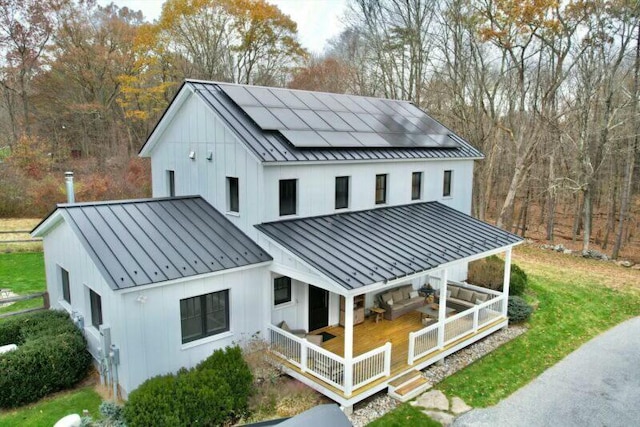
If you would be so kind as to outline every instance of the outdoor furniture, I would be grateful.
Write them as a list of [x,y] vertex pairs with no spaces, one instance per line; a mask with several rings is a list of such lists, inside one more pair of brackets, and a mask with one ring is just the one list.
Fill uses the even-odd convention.
[[[452,307],[459,311],[463,311],[483,302],[488,301],[492,296],[487,293],[481,292],[450,284],[447,287],[447,305]],[[439,302],[440,298],[439,291],[437,293],[436,303]]]
[[[414,310],[421,314],[421,320],[426,317],[438,320],[439,316],[439,308],[435,308],[430,305],[425,305]],[[452,308],[446,307],[446,315],[447,317],[451,315],[457,311]]]
[[370,309],[375,315],[375,323],[378,323],[381,319],[382,321],[383,316],[386,311],[385,309],[377,307],[374,307]]
[[[413,289],[411,285],[407,285],[385,291],[377,295],[379,306],[385,310],[384,319],[390,320],[394,320],[399,317],[410,312],[424,303],[424,298],[418,295],[418,292]],[[392,305],[388,303],[392,301]]]

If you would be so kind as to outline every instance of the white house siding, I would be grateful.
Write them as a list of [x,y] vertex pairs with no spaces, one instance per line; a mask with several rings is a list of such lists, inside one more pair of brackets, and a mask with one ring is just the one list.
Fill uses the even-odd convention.
[[[121,374],[121,386],[129,393],[148,378],[162,374],[174,372],[183,367],[193,367],[211,354],[214,350],[245,341],[258,332],[260,336],[264,336],[269,318],[270,305],[265,302],[270,300],[271,294],[268,286],[269,272],[265,266],[202,278],[197,278],[166,285],[142,287],[132,292],[123,293],[122,325],[126,327],[121,341],[115,343],[121,346],[122,369]],[[230,314],[230,332],[183,344],[181,336],[180,300],[229,288]]]
[[[298,179],[297,195],[298,211],[296,217],[304,217],[331,214],[338,212],[363,210],[377,207],[398,205],[416,202],[437,201],[466,213],[470,213],[472,196],[473,160],[425,160],[411,161],[317,164],[297,165],[293,164],[279,165],[264,165],[264,185],[265,201],[263,222],[275,221],[284,218],[279,216],[279,179]],[[335,179],[339,176],[350,176],[350,201],[348,209],[335,210]],[[375,180],[377,174],[388,174],[387,183],[387,203],[383,205],[375,205]],[[423,184],[421,200],[411,200],[412,172],[423,172]],[[452,197],[442,197],[444,170],[452,170]]]
[[[119,333],[120,319],[117,315],[118,296],[116,296],[103,278],[99,270],[67,223],[62,221],[45,236],[43,241],[47,287],[50,297],[51,307],[55,309],[63,309],[70,313],[74,311],[84,317],[84,330],[90,352],[96,359],[99,355],[100,337],[99,331],[92,326],[89,293],[88,287],[101,296],[103,323],[112,327],[112,337],[114,341],[120,337]],[[61,282],[58,265],[69,272],[71,306],[63,300]]]
[[[256,231],[252,225],[259,223],[261,214],[260,207],[263,203],[262,180],[262,166],[258,161],[197,95],[192,94],[185,101],[159,139],[151,154],[152,168],[152,191],[154,197],[169,197],[167,170],[173,170],[175,174],[175,185],[176,195],[200,195],[222,213],[227,213],[227,201],[226,177],[239,177],[239,214],[228,213],[227,218],[251,237],[255,237]],[[212,161],[206,160],[209,152],[213,153]],[[189,159],[190,151],[195,152],[195,159]]]

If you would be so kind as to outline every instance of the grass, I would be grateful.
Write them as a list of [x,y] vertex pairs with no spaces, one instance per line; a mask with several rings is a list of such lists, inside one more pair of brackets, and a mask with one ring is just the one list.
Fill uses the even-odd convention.
[[367,425],[373,427],[398,427],[405,426],[438,427],[442,425],[425,415],[420,410],[408,404],[402,404],[393,411]]
[[93,387],[90,386],[67,392],[63,392],[42,400],[34,404],[12,410],[4,411],[0,412],[0,427],[5,427],[20,426],[25,427],[52,426],[61,418],[72,413],[76,413],[82,416],[82,410],[87,409],[93,417],[98,416],[98,408],[102,400],[101,396],[95,391]]
[[[43,253],[39,252],[33,253],[18,252],[10,253],[0,254],[0,289],[8,289],[19,295],[41,292],[46,290],[46,283],[44,269],[44,262]],[[6,307],[0,308],[0,313],[11,312],[42,305],[42,299],[39,298],[26,301],[21,301]]]
[[[495,404],[525,385],[590,339],[618,324],[637,315],[640,311],[640,273],[607,263],[586,260],[566,255],[546,253],[535,248],[523,247],[515,253],[514,260],[529,274],[529,289],[527,297],[539,306],[529,322],[529,331],[436,385],[449,397],[458,396],[474,407],[484,407]],[[416,410],[406,403],[370,425],[379,426],[409,425],[401,424],[408,414],[415,414]]]
[[[0,252],[42,252],[42,242],[31,242],[7,243],[7,241],[14,240],[23,240],[30,239],[30,235],[27,233],[14,233],[0,233]],[[0,218],[0,231],[25,231],[33,229],[40,221],[40,219],[34,218],[14,218],[4,219]]]

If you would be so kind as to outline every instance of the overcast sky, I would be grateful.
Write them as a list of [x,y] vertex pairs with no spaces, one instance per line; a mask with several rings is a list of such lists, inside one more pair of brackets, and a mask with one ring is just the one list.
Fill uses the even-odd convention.
[[[269,2],[278,6],[283,12],[291,17],[298,25],[298,32],[301,44],[312,52],[321,53],[327,40],[338,34],[343,27],[340,21],[345,9],[347,0],[268,0]],[[119,6],[142,11],[146,18],[151,22],[160,16],[163,0],[98,0],[102,5],[112,2]]]

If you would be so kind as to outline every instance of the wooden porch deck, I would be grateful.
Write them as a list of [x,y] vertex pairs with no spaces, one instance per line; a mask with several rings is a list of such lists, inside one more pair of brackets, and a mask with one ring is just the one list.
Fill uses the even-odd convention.
[[[353,391],[352,395],[348,397],[340,390],[308,373],[304,373],[294,365],[279,358],[279,362],[290,369],[319,385],[324,389],[350,400],[358,400],[358,395],[368,395],[370,391],[409,371],[442,354],[466,341],[472,342],[474,336],[480,335],[506,320],[502,315],[480,328],[476,332],[465,335],[446,345],[442,349],[434,351],[415,361],[413,365],[408,365],[409,333],[423,329],[420,313],[410,312],[392,321],[384,319],[375,324],[374,317],[368,318],[361,324],[354,326],[353,355],[355,357],[382,346],[388,342],[392,343],[390,376],[381,378]],[[339,356],[344,356],[344,328],[340,326],[331,326],[310,332],[315,335],[325,331],[336,336],[323,343],[321,347]],[[445,341],[450,337],[445,337]]]

